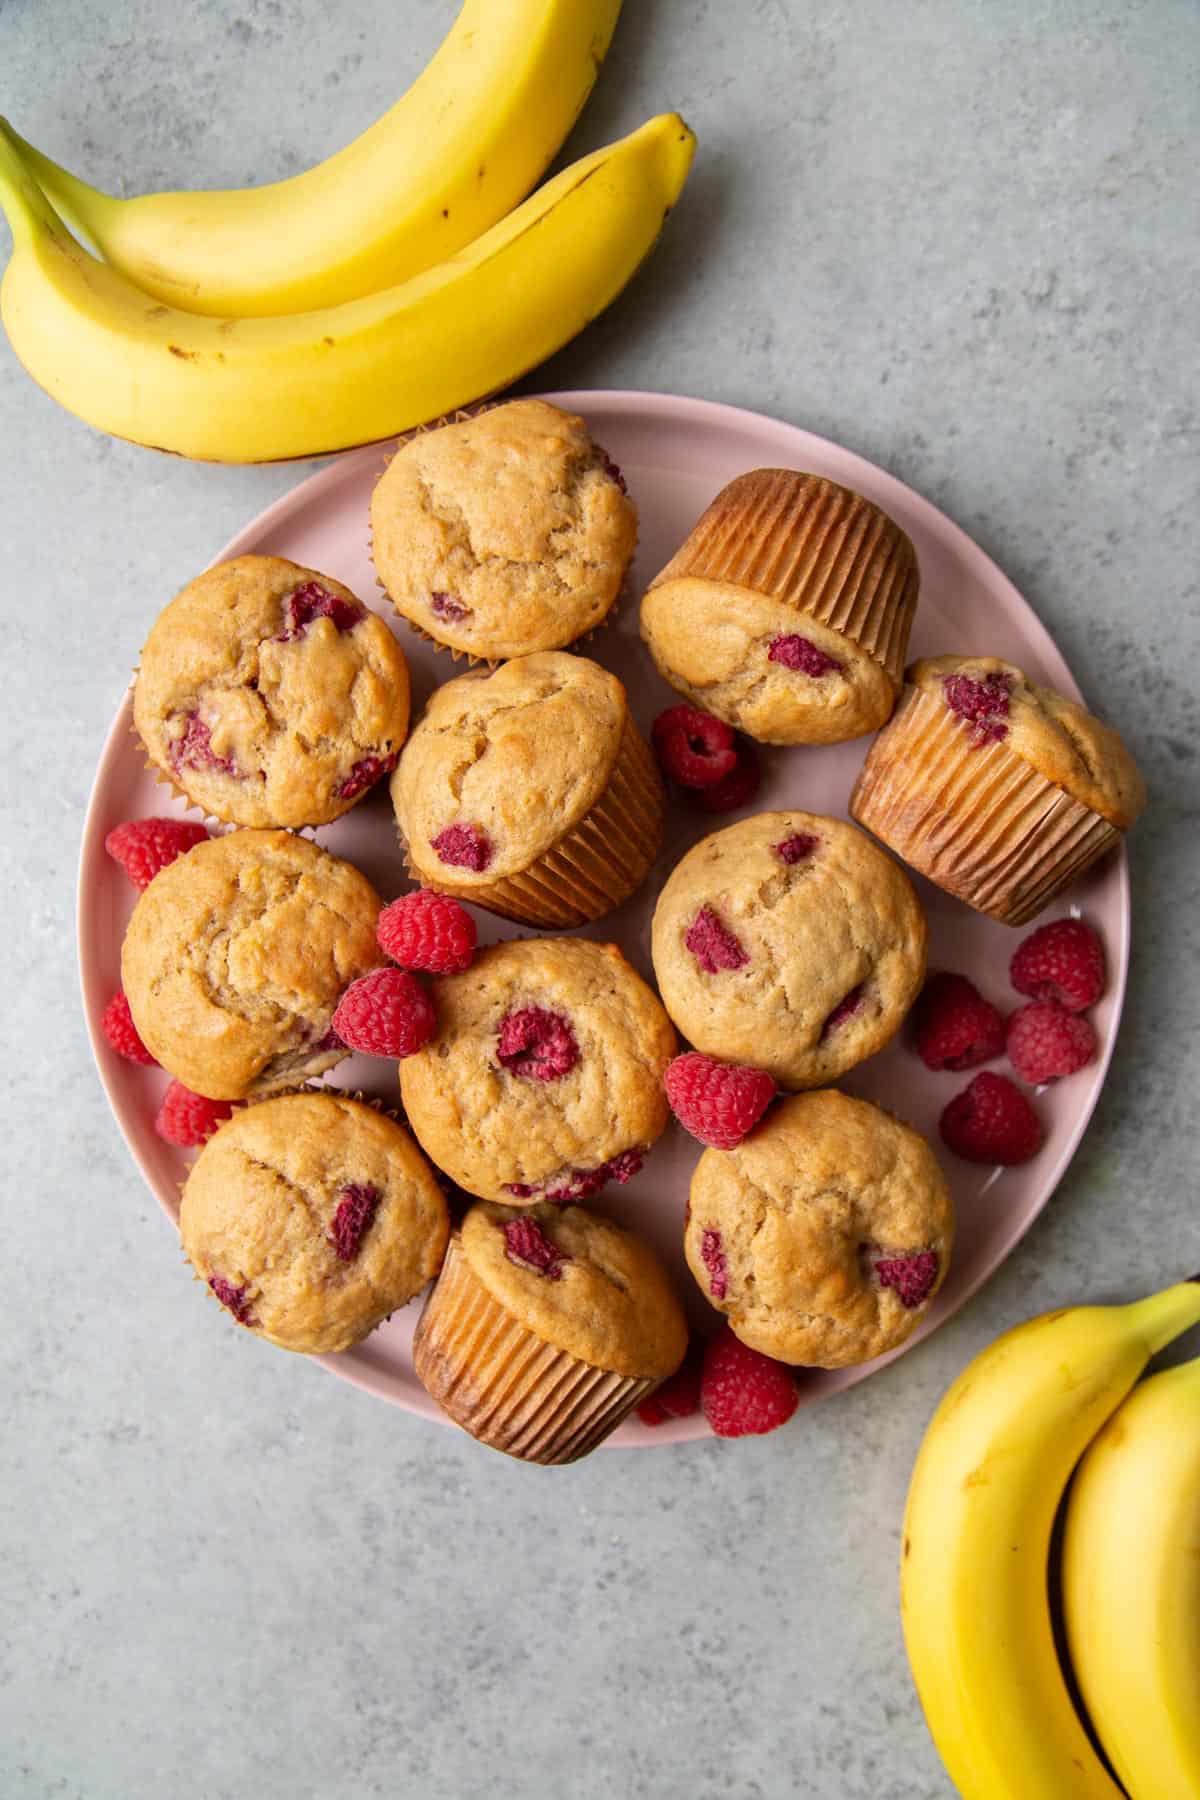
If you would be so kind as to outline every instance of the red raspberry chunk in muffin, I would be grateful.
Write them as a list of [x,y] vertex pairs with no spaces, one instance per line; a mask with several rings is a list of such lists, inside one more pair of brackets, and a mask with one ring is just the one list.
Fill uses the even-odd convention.
[[183,734],[173,742],[171,749],[172,761],[177,769],[212,770],[234,776],[238,774],[234,760],[218,756],[211,747],[211,730],[197,712],[187,716]]
[[643,1165],[643,1153],[638,1149],[630,1147],[597,1167],[589,1170],[572,1169],[565,1179],[560,1177],[546,1184],[505,1183],[505,1191],[520,1199],[539,1198],[559,1205],[591,1198],[611,1180],[623,1186],[639,1172]]
[[709,1275],[709,1291],[714,1299],[725,1299],[728,1289],[728,1273],[721,1233],[714,1229],[705,1229],[701,1236],[701,1259]]
[[383,757],[370,755],[357,761],[348,774],[339,781],[334,790],[337,798],[354,799],[376,783],[383,775],[392,771],[396,765],[397,757],[394,753]]
[[864,1004],[865,994],[864,985],[860,984],[849,991],[827,1016],[822,1027],[821,1036],[823,1040],[831,1035],[844,1021],[858,1013]]
[[510,1261],[530,1269],[547,1279],[557,1280],[561,1278],[563,1265],[572,1260],[569,1254],[549,1240],[536,1220],[525,1216],[504,1223],[501,1228],[505,1238],[505,1253]]
[[704,905],[684,935],[684,944],[705,972],[732,971],[745,966],[750,960],[748,952],[711,907]]
[[947,704],[968,726],[972,744],[977,747],[1000,742],[1007,736],[1012,679],[1008,674],[992,672],[980,680],[961,673],[945,677],[943,685]]
[[905,1308],[914,1309],[922,1305],[932,1291],[938,1276],[939,1260],[935,1252],[923,1252],[912,1255],[878,1258],[873,1265],[880,1287],[894,1290]]
[[485,871],[492,861],[493,847],[486,833],[477,825],[470,823],[461,823],[447,826],[431,840],[431,846],[444,864],[465,868],[477,873]]
[[255,1326],[256,1320],[251,1316],[246,1285],[237,1286],[226,1278],[218,1275],[213,1275],[208,1278],[208,1285],[218,1300],[235,1318],[241,1324],[248,1327]]
[[330,1226],[329,1240],[339,1261],[352,1262],[357,1257],[363,1241],[373,1222],[382,1196],[378,1188],[369,1184],[350,1184],[341,1190],[339,1203]]
[[793,866],[811,857],[819,846],[820,840],[816,835],[809,833],[796,833],[783,840],[775,846],[776,852],[786,865]]
[[329,617],[339,632],[345,632],[354,628],[366,616],[364,607],[330,592],[316,582],[307,582],[294,590],[288,598],[285,611],[287,626],[278,641],[286,642],[303,636],[311,624],[318,618]]
[[434,591],[430,598],[430,609],[436,617],[452,622],[461,620],[471,616],[471,609],[451,594],[441,591]]
[[788,634],[775,637],[769,646],[768,659],[798,673],[803,673],[814,679],[819,679],[830,673],[840,671],[843,665],[805,637],[798,634]]
[[544,1082],[561,1078],[570,1072],[580,1060],[580,1050],[569,1020],[563,1015],[538,1006],[515,1010],[502,1020],[499,1031],[498,1060],[510,1073]]

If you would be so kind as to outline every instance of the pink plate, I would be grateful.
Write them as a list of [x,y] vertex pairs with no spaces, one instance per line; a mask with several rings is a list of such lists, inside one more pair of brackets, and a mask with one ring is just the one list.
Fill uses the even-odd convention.
[[[625,473],[642,521],[634,592],[668,559],[718,488],[741,471],[760,466],[786,466],[823,473],[878,502],[912,536],[923,583],[911,653],[997,653],[1063,693],[1079,693],[1064,660],[1033,612],[991,560],[933,506],[891,476],[842,448],[789,425],[736,408],[683,397],[614,391],[552,394],[550,400],[580,412]],[[1047,1134],[1041,1154],[1023,1168],[986,1171],[942,1152],[960,1215],[955,1263],[920,1337],[935,1327],[975,1292],[1026,1231],[1056,1188],[1096,1104],[1117,1032],[1128,960],[1130,911],[1127,869],[1123,851],[1092,872],[1069,896],[1069,910],[1085,913],[1104,937],[1111,985],[1093,1015],[1102,1046],[1099,1061],[1037,1099]],[[125,697],[99,764],[84,832],[80,870],[79,949],[85,1011],[102,1080],[131,1155],[172,1219],[188,1158],[155,1136],[153,1120],[166,1076],[118,1059],[99,1034],[100,1012],[119,983],[120,944],[136,894],[102,847],[106,831],[123,819],[182,810],[144,770]],[[368,500],[385,455],[379,446],[342,455],[263,513],[220,553],[272,552],[335,576],[391,617],[375,583],[367,545]],[[673,1125],[633,1183],[606,1191],[604,1206],[652,1236],[671,1263],[698,1317],[711,1316],[682,1263],[680,1237],[685,1197],[699,1146]],[[1020,937],[918,880],[931,925],[931,966],[965,970],[1002,1009],[1014,1004],[1006,965]],[[759,809],[795,806],[842,816],[866,745],[861,741],[823,748],[765,751]],[[413,1375],[410,1346],[419,1306],[414,1302],[350,1352],[322,1359],[332,1372],[416,1413],[442,1417]],[[900,1039],[846,1080],[847,1089],[882,1102],[937,1141],[937,1115],[969,1077],[932,1074]],[[717,823],[679,803],[672,810],[663,857],[640,894],[586,934],[615,941],[648,978],[652,904],[669,870],[690,845]],[[320,835],[320,842],[362,867],[387,898],[407,887],[396,846],[385,787]],[[636,606],[630,604],[585,648],[624,680],[643,731],[673,696],[654,672],[637,636]],[[418,704],[433,686],[463,668],[404,628]],[[385,1062],[355,1057],[334,1072],[338,1084],[395,1099],[394,1073]],[[703,1420],[693,1418],[650,1429],[633,1420],[610,1439],[619,1446],[676,1442],[707,1434]],[[852,1369],[801,1375],[801,1400],[813,1401],[861,1381],[890,1357]],[[517,929],[479,913],[482,941],[517,935]],[[228,1329],[213,1308],[213,1330]]]

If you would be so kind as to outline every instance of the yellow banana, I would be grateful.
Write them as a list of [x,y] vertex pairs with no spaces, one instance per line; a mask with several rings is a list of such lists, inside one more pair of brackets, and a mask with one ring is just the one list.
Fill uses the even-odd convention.
[[1150,1377],[1115,1413],[1083,1459],[1068,1500],[1063,1559],[1063,1597],[1070,1655],[1095,1730],[1132,1800],[1195,1800],[1200,1794],[1200,1364],[1198,1360]]
[[572,338],[621,291],[652,247],[686,179],[696,139],[678,114],[665,114],[562,171],[493,229],[451,260],[390,290],[322,311],[273,319],[207,319],[156,303],[73,241],[23,166],[0,120],[0,195],[14,232],[14,252],[0,288],[0,314],[16,354],[33,377],[68,410],[110,434],[200,459],[250,462],[312,455],[386,437],[503,388]]
[[587,100],[615,27],[621,0],[467,0],[447,38],[417,81],[384,116],[345,149],[301,175],[256,189],[149,194],[124,201],[99,192],[18,139],[27,164],[63,218],[113,265],[158,301],[212,316],[269,316],[314,310],[391,287],[455,254],[505,216],[534,187]]
[[941,1402],[918,1454],[905,1519],[901,1573],[902,1618],[912,1671],[932,1735],[963,1800],[1119,1800],[1119,1792],[1092,1748],[1066,1689],[1054,1645],[1048,1598],[1048,1551],[1056,1511],[1077,1459],[1129,1391],[1154,1351],[1200,1318],[1200,1282],[1185,1282],[1130,1306],[1076,1308],[1045,1315],[1009,1332],[968,1365]]

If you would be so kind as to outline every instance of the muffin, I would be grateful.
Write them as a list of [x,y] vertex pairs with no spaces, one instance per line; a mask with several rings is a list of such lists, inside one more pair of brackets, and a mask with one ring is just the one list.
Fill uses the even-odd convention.
[[734,1333],[749,1346],[786,1363],[831,1368],[860,1363],[896,1349],[922,1321],[947,1272],[954,1232],[953,1204],[947,1182],[928,1144],[918,1133],[868,1102],[828,1090],[794,1096],[773,1110],[758,1129],[732,1151],[705,1150],[692,1177],[684,1246],[690,1270],[712,1305],[727,1315]]
[[235,1114],[203,1147],[184,1185],[179,1222],[184,1250],[197,1274],[238,1322],[286,1350],[325,1354],[349,1348],[420,1291],[441,1266],[449,1232],[447,1202],[430,1168],[403,1127],[366,1104],[340,1095],[313,1092],[282,1095]]
[[345,986],[381,962],[374,927],[383,902],[360,871],[306,839],[281,831],[246,831],[206,840],[161,870],[140,896],[127,928],[122,949],[122,982],[138,1033],[156,1060],[190,1090],[213,1099],[233,1100],[266,1095],[325,1071],[349,1053],[332,1032],[332,1015]]
[[759,814],[704,838],[676,865],[659,898],[652,924],[652,954],[659,990],[673,1022],[697,1049],[717,1058],[764,1067],[783,1088],[820,1087],[882,1048],[894,1036],[921,987],[926,965],[927,922],[910,882],[898,867],[855,827],[837,819],[793,810]]
[[740,476],[721,490],[668,565],[653,579],[641,605],[641,632],[662,677],[688,699],[753,738],[772,744],[834,743],[875,730],[889,718],[898,696],[919,584],[916,557],[910,540],[878,506],[822,477],[788,470],[759,469]]
[[546,1464],[568,1463],[591,1451],[658,1384],[677,1369],[686,1352],[688,1336],[684,1314],[655,1255],[641,1239],[580,1207],[543,1205],[518,1214],[483,1202],[472,1207],[450,1243],[442,1273],[427,1301],[414,1340],[414,1369],[427,1390],[454,1421],[482,1442],[524,1460]]
[[151,761],[181,794],[216,819],[250,827],[323,825],[344,813],[395,763],[408,728],[410,689],[406,659],[388,628],[339,582],[279,557],[246,554],[209,570],[190,583],[158,616],[146,642],[132,697],[135,727]]
[[669,1116],[661,1079],[675,1048],[675,1036],[660,1002],[615,946],[568,938],[508,941],[480,951],[469,970],[433,980],[438,1029],[424,1048],[399,1063],[402,1100],[413,1131],[431,1159],[468,1193],[514,1207],[539,1198],[561,1202],[590,1198],[610,1180],[625,1183],[640,1169],[645,1153],[661,1134]]
[[370,507],[374,562],[382,585],[400,614],[439,645],[474,658],[492,661],[565,646],[599,626],[616,600],[636,545],[637,516],[620,473],[590,437],[583,419],[536,399],[520,399],[413,437],[399,448],[374,490]]
[[621,681],[585,657],[559,652],[541,652],[449,681],[434,692],[392,778],[391,790],[397,821],[413,873],[420,882],[519,921],[544,927],[572,926],[598,918],[625,900],[646,877],[662,839],[664,794],[654,758],[632,722]]
[[850,812],[912,867],[977,910],[1012,926],[1022,926],[1123,837],[1145,806],[1145,786],[1120,736],[1076,703],[1029,681],[1016,666],[995,658],[946,656],[916,662],[895,717],[872,745],[852,793]]

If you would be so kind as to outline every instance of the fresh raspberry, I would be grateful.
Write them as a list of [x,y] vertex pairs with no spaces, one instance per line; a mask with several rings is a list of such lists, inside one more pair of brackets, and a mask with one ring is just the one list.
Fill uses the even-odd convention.
[[818,679],[829,673],[842,670],[843,665],[806,638],[797,634],[789,634],[773,638],[768,653],[768,660],[782,665],[795,672],[801,672],[814,679]]
[[124,822],[111,829],[105,839],[105,850],[122,866],[137,889],[145,889],[160,870],[210,836],[204,824],[173,818],[155,817]]
[[664,1086],[674,1114],[687,1131],[705,1145],[726,1151],[741,1143],[761,1117],[775,1094],[775,1083],[769,1074],[759,1069],[722,1062],[700,1052],[687,1052],[672,1059],[665,1072]]
[[722,1300],[727,1297],[728,1285],[728,1269],[721,1232],[710,1228],[704,1230],[701,1235],[700,1256],[709,1277],[709,1293],[714,1300]]
[[157,1066],[157,1060],[148,1050],[142,1041],[132,1018],[128,1000],[123,990],[118,990],[105,1008],[101,1018],[101,1029],[109,1045],[123,1058],[147,1066]]
[[793,866],[810,858],[819,846],[821,840],[816,835],[808,833],[798,833],[790,836],[775,846],[775,850],[786,865]]
[[1025,1095],[1006,1077],[987,1071],[977,1075],[965,1090],[949,1101],[940,1118],[940,1133],[948,1148],[966,1160],[988,1164],[1014,1165],[1026,1162],[1041,1148],[1044,1135],[1041,1123]]
[[709,788],[734,772],[737,761],[735,735],[731,727],[700,709],[680,703],[664,711],[652,722],[651,737],[661,766],[665,774],[682,786],[697,789]]
[[752,745],[741,740],[736,747],[736,763],[731,772],[712,785],[696,791],[695,802],[702,811],[713,814],[734,810],[750,803],[758,793],[763,778],[757,754]]
[[923,1252],[909,1256],[880,1258],[874,1262],[874,1271],[881,1288],[893,1288],[905,1309],[914,1309],[923,1304],[936,1284],[940,1261],[934,1252]]
[[226,1278],[218,1275],[208,1277],[208,1285],[221,1304],[229,1310],[240,1324],[250,1327],[256,1326],[257,1322],[250,1314],[246,1285],[236,1286]]
[[726,927],[713,909],[705,904],[700,910],[684,936],[685,945],[705,972],[714,973],[723,970],[736,970],[750,961],[749,955],[734,934]]
[[1066,917],[1039,927],[1017,948],[1010,965],[1010,978],[1015,989],[1033,999],[1054,1000],[1071,1012],[1079,1012],[1093,1005],[1103,994],[1106,984],[1106,960],[1103,946],[1095,931],[1081,919]]
[[333,1016],[333,1027],[341,1041],[352,1050],[367,1054],[402,1059],[421,1049],[436,1029],[436,1016],[433,1004],[424,987],[411,974],[396,968],[380,968],[354,980],[343,993]]
[[456,899],[429,890],[420,889],[396,899],[384,908],[377,919],[377,939],[383,952],[401,967],[441,974],[464,971],[472,963],[477,940],[476,926],[472,917]]
[[430,607],[435,616],[450,621],[456,621],[471,616],[471,609],[452,595],[441,591],[433,591],[430,598]]
[[365,609],[356,602],[351,602],[330,592],[314,581],[302,584],[291,593],[286,604],[286,628],[277,641],[286,642],[303,636],[311,624],[318,618],[329,617],[340,634],[352,629],[366,617]]
[[999,1055],[1004,1049],[1005,1029],[1003,1017],[994,1006],[983,998],[970,980],[955,973],[939,972],[930,975],[913,1012],[917,1052],[929,1069],[962,1071],[986,1062]]
[[865,999],[864,984],[859,984],[845,995],[832,1010],[824,1021],[820,1035],[822,1040],[826,1039],[847,1019],[858,1013],[862,1008]]
[[526,1215],[506,1222],[501,1227],[505,1240],[505,1254],[510,1261],[531,1269],[548,1280],[561,1279],[563,1265],[573,1260],[567,1252],[546,1237],[538,1221]]
[[466,868],[474,872],[484,872],[492,861],[493,847],[488,835],[479,827],[470,823],[461,823],[446,827],[430,841],[443,864]]
[[211,746],[211,729],[197,712],[187,715],[183,736],[173,741],[170,752],[175,769],[212,770],[233,776],[239,773],[232,758],[222,758],[214,752]]
[[611,1180],[623,1186],[639,1172],[643,1165],[643,1152],[631,1147],[591,1170],[572,1169],[566,1178],[559,1178],[556,1186],[505,1183],[505,1190],[518,1199],[540,1198],[558,1205],[591,1198]]
[[1006,1050],[1015,1073],[1024,1081],[1036,1086],[1073,1074],[1094,1059],[1097,1047],[1096,1033],[1090,1021],[1082,1014],[1069,1012],[1054,1000],[1031,1001],[1017,1010],[1008,1020]]
[[694,1415],[700,1408],[700,1387],[703,1352],[702,1346],[693,1341],[680,1368],[637,1407],[637,1414],[642,1423],[652,1426],[660,1425],[670,1418],[682,1418]]
[[564,1077],[580,1061],[580,1050],[569,1020],[561,1014],[539,1007],[521,1008],[505,1016],[499,1028],[498,1061],[512,1074],[546,1082]]
[[1007,735],[1012,677],[1002,673],[990,673],[980,681],[961,673],[946,677],[942,683],[947,706],[967,723],[972,744],[976,747],[1003,740]]
[[378,1188],[369,1184],[349,1184],[339,1193],[339,1203],[330,1225],[329,1240],[339,1261],[352,1262],[358,1255],[363,1239],[371,1227],[382,1196]]
[[372,754],[355,762],[350,772],[338,782],[334,790],[335,797],[343,799],[354,799],[371,787],[385,774],[389,773],[396,767],[397,755],[393,753],[381,758]]
[[766,1434],[787,1422],[797,1408],[799,1398],[791,1368],[743,1344],[726,1324],[706,1346],[701,1377],[701,1406],[714,1433],[720,1437],[737,1437],[749,1434]]
[[171,1080],[155,1120],[155,1131],[167,1141],[182,1147],[191,1147],[203,1144],[222,1122],[232,1115],[234,1105],[225,1101],[217,1101],[194,1093],[177,1080]]

